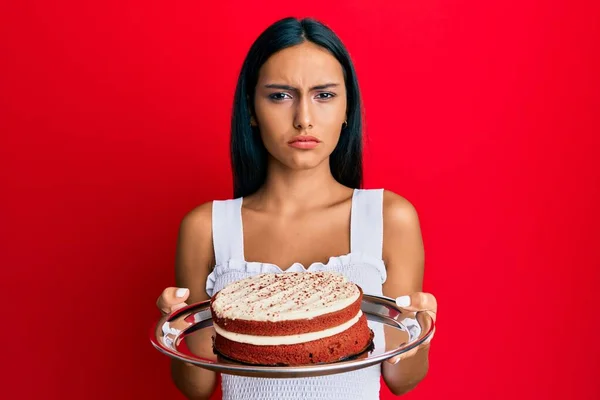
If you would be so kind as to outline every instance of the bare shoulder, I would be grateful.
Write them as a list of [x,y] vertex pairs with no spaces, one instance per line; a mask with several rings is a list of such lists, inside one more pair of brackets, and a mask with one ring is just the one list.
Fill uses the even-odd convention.
[[383,210],[384,226],[396,229],[413,229],[419,226],[419,217],[416,209],[410,201],[400,195],[388,190],[384,190],[383,201]]
[[211,201],[202,204],[189,211],[183,218],[180,225],[180,234],[186,234],[198,236],[211,235],[212,213],[212,208],[213,202]]

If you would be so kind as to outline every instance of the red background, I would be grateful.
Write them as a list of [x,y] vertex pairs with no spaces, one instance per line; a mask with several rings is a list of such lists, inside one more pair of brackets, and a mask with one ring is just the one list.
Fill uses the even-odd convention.
[[[439,329],[432,349],[430,375],[407,399],[459,398],[464,399],[595,399],[600,398],[596,301],[600,262],[598,241],[599,203],[599,7],[596,1],[393,1],[217,2],[37,2],[3,1],[0,10],[0,108],[2,315],[3,398],[52,399],[180,398],[170,382],[167,358],[154,350],[146,339],[149,326],[159,314],[153,303],[163,287],[173,284],[173,259],[178,225],[184,213],[203,201],[232,196],[228,156],[228,124],[234,86],[243,57],[254,38],[273,20],[288,15],[315,16],[330,24],[344,40],[356,62],[367,113],[366,187],[387,187],[409,198],[420,212],[426,248],[426,288],[439,298]],[[384,388],[382,398],[392,398]]]

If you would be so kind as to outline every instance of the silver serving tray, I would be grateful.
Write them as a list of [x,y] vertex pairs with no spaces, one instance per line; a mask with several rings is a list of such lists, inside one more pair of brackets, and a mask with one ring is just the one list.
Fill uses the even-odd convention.
[[369,325],[374,332],[374,347],[351,359],[331,363],[296,366],[258,366],[239,363],[219,356],[213,352],[212,341],[214,334],[209,300],[190,305],[160,318],[152,327],[150,333],[150,341],[156,349],[169,357],[213,371],[233,375],[272,378],[294,378],[320,376],[346,372],[372,366],[411,350],[425,342],[432,334],[434,327],[433,321],[427,313],[411,313],[400,310],[392,298],[364,294],[361,310],[367,315]]

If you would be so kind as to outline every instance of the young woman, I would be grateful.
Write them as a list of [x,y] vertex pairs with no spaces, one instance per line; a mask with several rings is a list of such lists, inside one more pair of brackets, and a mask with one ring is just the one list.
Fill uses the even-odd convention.
[[[231,282],[262,272],[333,270],[342,273],[362,287],[365,293],[400,298],[398,304],[411,311],[428,311],[434,318],[437,307],[435,297],[422,291],[424,255],[418,217],[412,205],[402,197],[389,191],[362,189],[362,120],[359,88],[353,64],[342,42],[330,29],[315,20],[287,18],[277,22],[264,31],[252,46],[243,65],[236,90],[231,132],[231,153],[234,183],[234,199],[203,204],[186,215],[181,224],[176,263],[176,288],[166,288],[156,303],[165,314],[191,303],[202,301]],[[223,399],[239,399],[376,399],[379,395],[381,374],[393,393],[402,394],[414,388],[428,372],[428,343],[409,353],[375,366],[357,371],[315,378],[277,379],[250,378],[222,375]],[[190,399],[207,399],[214,391],[216,373],[173,360],[172,376],[176,386]],[[393,339],[385,332],[385,345],[391,348]],[[376,338],[383,340],[383,332],[377,331]]]

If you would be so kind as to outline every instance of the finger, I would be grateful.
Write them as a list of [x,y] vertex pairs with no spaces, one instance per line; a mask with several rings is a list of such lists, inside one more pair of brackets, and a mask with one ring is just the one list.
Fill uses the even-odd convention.
[[433,323],[434,327],[437,321],[437,315],[435,312],[431,311],[421,311],[416,313],[416,318],[418,322],[421,327],[427,330],[431,328],[431,321],[433,321]]
[[408,351],[397,356],[391,358],[387,360],[386,361],[394,365],[403,360],[407,359],[416,355],[421,349],[428,348],[430,345],[430,343],[433,338],[433,332],[432,335],[425,341],[420,345]]
[[437,310],[437,302],[436,297],[429,293],[417,292],[412,294],[404,296],[398,297],[396,300],[396,305],[408,311],[431,311],[436,314]]
[[429,345],[433,339],[434,335],[435,336],[436,329],[435,326],[430,336],[424,341],[422,345]]
[[173,312],[185,307],[188,305],[186,302],[183,302],[181,303],[176,304],[172,306],[171,305],[170,312]]
[[399,355],[391,358],[386,361],[394,365],[405,359],[409,358],[417,354],[419,348],[417,347]]
[[168,313],[174,311],[173,307],[179,307],[177,309],[185,306],[185,302],[189,296],[189,289],[183,288],[169,287],[164,290],[157,300],[157,307],[162,311]]
[[393,365],[397,364],[400,360],[400,356],[397,356],[390,358],[385,361]]

